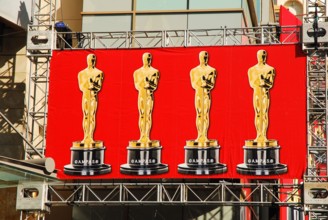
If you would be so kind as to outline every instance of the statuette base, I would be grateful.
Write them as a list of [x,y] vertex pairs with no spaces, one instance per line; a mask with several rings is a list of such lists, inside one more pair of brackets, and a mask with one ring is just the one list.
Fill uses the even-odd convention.
[[[203,175],[218,174],[223,173],[227,171],[226,165],[219,162],[219,154],[220,146],[218,145],[209,147],[202,145],[197,145],[189,146],[192,141],[187,141],[187,146],[184,147],[185,151],[185,163],[178,165],[178,172],[182,174]],[[210,143],[217,143],[217,141],[213,141]]]
[[[168,172],[168,165],[161,163],[161,152],[162,148],[161,146],[157,147],[135,147],[135,145],[131,145],[127,147],[128,152],[127,163],[122,165],[120,169],[121,173],[129,175],[149,175],[162,174]],[[131,140],[129,143],[131,144]]]
[[254,140],[246,140],[245,142],[245,146],[248,147],[261,148],[259,147],[265,148],[270,147],[274,147],[278,146],[278,141],[276,140],[269,140],[262,142],[258,142]]
[[253,147],[245,146],[243,147],[244,151],[244,163],[237,165],[237,172],[241,174],[250,175],[272,175],[283,174],[287,172],[287,165],[279,163],[279,152],[281,146],[277,145],[272,147]]
[[160,141],[156,140],[152,140],[150,141],[145,143],[138,141],[129,141],[129,147],[142,148],[160,147]]
[[218,144],[217,140],[209,140],[204,142],[200,142],[195,140],[189,140],[187,141],[186,142],[186,147],[217,147],[218,145]]
[[104,174],[112,172],[111,171],[111,166],[106,164],[104,164],[104,152],[106,148],[104,146],[95,148],[85,148],[80,144],[81,147],[75,147],[77,146],[79,142],[73,142],[73,146],[71,148],[71,164],[65,165],[64,168],[64,173],[68,175],[85,176],[91,176]]
[[96,148],[100,148],[104,147],[103,142],[104,141],[94,141],[93,143],[87,144],[83,143],[80,141],[74,141],[72,147],[75,148],[86,148],[91,149]]

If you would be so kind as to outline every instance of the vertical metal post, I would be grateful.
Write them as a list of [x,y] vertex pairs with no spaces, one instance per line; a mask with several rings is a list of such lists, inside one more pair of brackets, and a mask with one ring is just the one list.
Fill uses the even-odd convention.
[[224,202],[225,200],[225,189],[226,185],[227,184],[223,183],[221,185],[221,202]]
[[264,44],[264,29],[262,25],[261,28],[261,44]]
[[82,191],[82,202],[85,202],[86,191],[86,187],[85,184],[83,184],[82,189],[81,193]]
[[263,202],[264,200],[264,194],[263,189],[263,185],[261,182],[260,189],[260,202]]
[[180,193],[181,191],[180,197],[180,201],[181,203],[185,203],[186,201],[186,188],[185,184],[181,183],[183,184],[180,184]]
[[166,31],[165,30],[161,32],[161,47],[166,47]]
[[128,48],[129,46],[129,33],[127,30],[125,38],[125,48]]
[[191,41],[188,30],[184,30],[184,46],[186,47],[191,44]]
[[223,45],[226,45],[227,44],[227,40],[226,27],[224,27],[223,32]]
[[163,191],[162,187],[165,187],[163,185],[159,184],[157,184],[157,202],[162,202],[162,189]]
[[123,202],[123,184],[120,184],[119,187],[119,201],[120,203]]
[[94,33],[92,32],[90,33],[91,39],[91,49],[95,49],[96,47],[95,48],[96,44],[95,46],[95,40]]
[[328,100],[328,95],[327,97],[328,91],[328,80],[327,63],[327,54],[325,51],[324,56],[325,63],[324,61],[325,82],[325,108],[325,117],[323,129],[325,129],[325,143],[326,147],[325,154],[325,162],[323,161],[321,162],[325,163],[325,170],[324,172],[327,176],[328,172],[328,152],[328,143],[327,139],[328,131],[327,120],[328,114],[327,116],[328,106],[327,104]]

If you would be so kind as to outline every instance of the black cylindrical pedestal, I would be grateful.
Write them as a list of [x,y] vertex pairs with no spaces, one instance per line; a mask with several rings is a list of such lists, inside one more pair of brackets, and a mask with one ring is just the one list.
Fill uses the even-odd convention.
[[106,148],[105,147],[97,148],[92,148],[88,149],[84,148],[78,148],[72,147],[71,150],[71,164],[65,165],[64,168],[64,173],[70,175],[86,176],[90,176],[104,174],[111,172],[111,166],[106,164],[104,164],[104,152]]
[[149,175],[160,174],[168,172],[168,167],[166,164],[162,164],[161,161],[161,153],[162,147],[147,147],[143,148],[131,147],[130,146],[126,148],[128,149],[127,163],[122,165],[120,169],[121,173],[131,175]]
[[205,175],[223,173],[227,171],[227,168],[225,164],[223,164],[219,163],[219,151],[220,147],[219,146],[213,147],[192,147],[186,146],[184,147],[185,151],[185,163],[178,165],[178,172],[184,174]]
[[269,175],[282,174],[287,172],[287,166],[283,164],[280,164],[279,159],[279,154],[280,146],[268,147],[252,147],[244,146],[244,163],[237,166],[237,172],[241,174],[252,175]]

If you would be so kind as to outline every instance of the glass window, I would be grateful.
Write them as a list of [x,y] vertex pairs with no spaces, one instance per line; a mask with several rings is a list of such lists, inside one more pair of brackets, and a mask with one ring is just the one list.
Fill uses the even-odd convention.
[[[241,12],[237,13],[210,13],[194,14],[190,14],[188,18],[188,24],[189,30],[193,33],[191,38],[188,44],[197,46],[200,45],[213,45],[214,43],[218,45],[229,44],[240,44],[242,40],[241,35],[237,36],[233,36],[233,31],[227,31],[226,34],[227,38],[223,40],[223,29],[226,25],[227,28],[241,28],[243,21]],[[222,29],[220,30],[207,31],[212,34],[208,36],[203,34],[198,35],[198,33],[201,33],[199,29]]]
[[252,24],[251,17],[248,5],[247,0],[243,0],[243,6],[242,4],[244,12],[246,18],[245,25],[246,23],[246,27],[250,27],[254,26]]
[[218,29],[226,26],[228,28],[238,28],[242,26],[242,14],[241,12],[238,12],[234,13],[208,13],[194,14],[190,14],[188,18],[188,28],[191,29]]
[[[189,9],[205,9],[222,8],[241,8],[241,0],[202,0],[189,0],[190,4]],[[180,0],[176,0],[178,1]]]
[[89,16],[84,15],[83,18],[82,25],[82,31],[85,32],[99,32],[130,31],[131,29],[131,15],[97,15]]
[[183,30],[187,28],[187,15],[185,14],[161,14],[159,15],[137,15],[136,20],[136,30],[143,30],[141,31],[148,30]]
[[261,1],[255,1],[255,8],[258,20],[259,25],[261,21]]
[[83,11],[87,12],[88,11],[96,12],[99,11],[131,11],[132,9],[132,0],[84,0],[83,3]]
[[187,9],[187,0],[136,0],[137,2],[136,9],[139,10],[183,10]]

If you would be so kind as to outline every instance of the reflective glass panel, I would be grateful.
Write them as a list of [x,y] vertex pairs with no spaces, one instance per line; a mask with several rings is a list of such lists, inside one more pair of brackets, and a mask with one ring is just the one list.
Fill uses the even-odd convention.
[[187,28],[187,15],[185,14],[162,14],[158,15],[137,15],[136,22],[136,30],[182,30]]
[[224,27],[230,28],[241,27],[242,25],[242,14],[243,13],[240,12],[236,13],[210,13],[194,14],[190,14],[188,18],[188,28],[191,29],[216,29]]
[[84,15],[83,18],[82,27],[82,31],[85,32],[102,32],[121,31],[130,31],[131,29],[131,15],[92,15],[88,16]]
[[137,0],[136,10],[183,10],[187,9],[187,0]]
[[205,9],[222,8],[241,8],[241,1],[243,0],[189,0],[190,4],[189,9]]
[[87,12],[92,11],[92,12],[103,11],[131,11],[132,9],[132,0],[84,0],[83,3],[83,11]]

